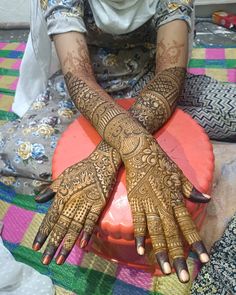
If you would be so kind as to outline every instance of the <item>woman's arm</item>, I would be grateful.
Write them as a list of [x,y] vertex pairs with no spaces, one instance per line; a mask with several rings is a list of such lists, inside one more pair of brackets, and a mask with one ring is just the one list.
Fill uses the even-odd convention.
[[[106,97],[105,102],[109,101],[108,95],[102,90],[95,80],[90,62],[86,43],[83,36],[77,33],[68,33],[66,34],[54,36],[54,38],[59,57],[62,63],[63,71],[65,72],[69,72],[87,83],[87,90],[84,92],[85,98],[90,98],[88,87],[100,95]],[[156,101],[161,101],[160,108],[157,103],[152,109],[154,111],[154,115],[158,113],[158,109],[161,108],[159,115],[163,114],[163,108],[167,107],[169,116],[172,112],[168,110],[174,108],[170,106],[173,105],[173,94],[179,93],[180,86],[179,85],[179,78],[182,82],[184,69],[182,67],[181,55],[177,54],[179,58],[175,58],[175,63],[171,58],[169,68],[166,62],[163,68],[164,70],[157,73],[154,91],[161,93],[155,96]],[[142,97],[139,103],[137,113],[144,107],[146,107],[145,102]],[[173,88],[168,86],[169,91],[162,91],[161,88],[167,88],[165,87],[172,84]],[[165,46],[169,46],[165,39],[160,40]],[[178,273],[182,270],[177,265],[175,265]],[[150,126],[151,131],[154,127],[159,128],[155,122],[155,126]],[[171,49],[171,56],[177,56]],[[107,144],[107,151],[112,149]],[[177,69],[173,68],[173,66],[181,66]],[[72,92],[73,93],[77,92],[75,87]],[[90,110],[89,110],[88,116],[92,115]],[[164,31],[162,35],[167,36]],[[162,125],[165,119],[161,121]],[[180,23],[185,24],[181,20]],[[149,126],[146,126],[148,130]],[[159,37],[162,36],[160,33]],[[176,42],[174,42],[176,46]],[[134,111],[135,107],[133,107]]]
[[163,25],[158,29],[157,36],[156,63],[156,74],[153,80],[149,82],[147,86],[142,90],[135,103],[130,111],[133,117],[137,119],[148,131],[152,133],[162,127],[171,116],[174,111],[184,83],[186,70],[188,59],[188,27],[186,22],[181,20],[176,20],[174,21]]
[[156,66],[156,74],[166,69],[176,67],[186,68],[188,60],[189,53],[188,46],[188,26],[186,22],[181,20],[176,20],[161,26],[158,30],[157,35],[157,43]]

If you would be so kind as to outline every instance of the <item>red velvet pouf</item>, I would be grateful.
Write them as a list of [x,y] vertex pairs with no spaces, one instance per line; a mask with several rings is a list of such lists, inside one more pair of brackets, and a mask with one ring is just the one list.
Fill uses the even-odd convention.
[[[153,272],[156,276],[162,274],[150,250],[151,246],[150,240],[147,240],[147,254],[143,257],[137,256],[133,236],[133,229],[131,213],[127,198],[127,194],[125,186],[125,170],[121,168],[115,188],[108,204],[101,217],[97,231],[93,239],[90,249],[97,254],[105,258],[149,271]],[[210,193],[212,184],[214,164],[214,158],[211,144],[203,129],[188,115],[181,110],[177,109],[172,117],[160,131],[154,135],[160,145],[182,170],[195,187],[202,192]],[[71,124],[63,134],[59,141],[53,157],[53,177],[54,179],[68,167],[87,157],[95,148],[101,139],[95,130],[86,119],[81,116]],[[186,201],[186,205],[193,219],[199,228],[201,226],[205,215],[205,205],[200,204],[196,204]],[[128,109],[134,101],[130,99],[117,100],[124,108]],[[189,249],[186,244],[185,251],[187,257]]]

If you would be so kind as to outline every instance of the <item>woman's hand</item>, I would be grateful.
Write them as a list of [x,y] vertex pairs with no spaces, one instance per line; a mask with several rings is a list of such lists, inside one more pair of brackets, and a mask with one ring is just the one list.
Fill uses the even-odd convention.
[[136,241],[137,251],[140,255],[144,255],[144,250],[145,236],[149,233],[157,260],[164,274],[169,274],[172,270],[169,262],[168,253],[174,267],[181,282],[187,282],[189,278],[187,267],[184,257],[183,247],[181,241],[180,230],[188,243],[197,254],[202,262],[206,263],[209,259],[208,255],[195,226],[184,204],[183,196],[194,200],[205,202],[209,201],[206,195],[204,196],[195,189],[193,187],[173,161],[170,160],[154,139],[150,136],[146,135],[142,137],[138,136],[132,138],[132,146],[137,148],[133,151],[128,147],[130,143],[126,142],[121,148],[122,156],[126,169],[126,174],[128,197],[133,217],[134,229],[134,233]]
[[89,240],[101,213],[105,205],[116,178],[116,174],[120,163],[120,159],[116,152],[111,148],[107,151],[106,144],[101,143],[98,147],[88,158],[77,164],[75,164],[64,171],[52,184],[47,190],[35,199],[39,202],[43,202],[47,201],[55,196],[53,203],[48,212],[45,216],[36,236],[33,245],[33,250],[39,250],[45,242],[50,234],[49,240],[42,259],[43,264],[49,264],[54,256],[63,239],[64,239],[62,248],[56,259],[57,264],[61,264],[65,261],[83,229],[83,234],[80,240],[80,247],[82,248],[86,246]]

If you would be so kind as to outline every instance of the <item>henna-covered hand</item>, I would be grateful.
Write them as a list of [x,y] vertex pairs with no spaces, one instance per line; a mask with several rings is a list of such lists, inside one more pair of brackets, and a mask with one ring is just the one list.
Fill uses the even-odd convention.
[[[164,235],[162,240],[167,240],[167,247],[155,249],[155,239],[154,242],[154,249],[157,254],[157,259],[165,273],[170,272],[170,266],[168,261],[167,250],[168,250],[172,259],[178,275],[182,282],[188,281],[189,277],[186,264],[183,255],[182,246],[176,222],[177,221],[188,241],[199,255],[202,262],[206,262],[208,258],[206,250],[202,243],[194,225],[188,213],[183,204],[179,202],[183,195],[187,196],[194,195],[201,200],[210,201],[208,199],[196,191],[193,187],[186,179],[177,167],[161,149],[151,135],[140,125],[124,110],[106,97],[102,92],[93,87],[93,82],[86,82],[80,79],[71,73],[67,73],[65,77],[72,98],[82,114],[88,118],[103,138],[114,148],[119,152],[126,168],[128,196],[131,204],[131,209],[134,216],[134,227],[138,224],[135,219],[137,215],[136,212],[141,212],[144,216],[148,217],[150,213],[160,218],[159,227],[164,229]],[[149,104],[161,95],[155,93],[153,85],[147,88],[147,96],[143,93],[140,100]],[[140,254],[144,253],[143,241],[140,245],[140,237],[138,237],[137,249]],[[167,114],[171,114],[171,103],[163,108]],[[146,191],[147,195],[138,192],[140,187]],[[179,206],[173,206],[173,201],[175,197]],[[173,243],[170,234],[171,227],[174,232],[173,239]],[[158,102],[160,106],[164,105],[160,97]],[[146,225],[144,222],[142,226],[143,233]],[[150,225],[149,232],[153,229],[151,223],[147,223]],[[152,205],[146,204],[152,200]],[[178,207],[181,212],[177,215]],[[185,218],[178,217],[184,214]],[[150,110],[151,104],[146,108]],[[160,196],[162,196],[162,204],[160,201]],[[140,201],[145,195],[145,199]],[[155,230],[151,235],[155,235]],[[145,186],[149,184],[148,189]],[[135,229],[136,234],[139,231]],[[158,119],[153,121],[158,122]]]
[[[165,273],[169,273],[170,267],[166,248],[155,245],[155,235],[166,244],[171,247],[171,257],[174,261],[174,266],[181,281],[187,281],[188,279],[183,271],[187,271],[186,263],[178,246],[173,251],[173,245],[167,241],[172,241],[172,236],[166,239],[163,229],[167,230],[170,226],[178,220],[180,227],[184,229],[185,235],[195,237],[188,240],[199,254],[202,262],[206,261],[208,257],[202,243],[198,241],[199,237],[190,218],[177,208],[182,208],[182,196],[186,196],[191,200],[202,202],[206,202],[210,200],[193,188],[173,162],[167,157],[149,134],[121,108],[117,106],[105,92],[98,85],[95,80],[85,39],[82,34],[71,32],[67,34],[54,35],[54,39],[57,51],[66,80],[69,92],[77,107],[90,121],[107,143],[103,143],[109,153],[113,149],[120,162],[121,156],[126,165],[128,178],[127,179],[130,202],[138,207],[144,204],[145,200],[141,201],[142,189],[136,202],[133,192],[141,186],[148,194],[145,208],[149,208],[149,214],[145,218],[149,215],[148,229],[153,241],[154,249],[157,255],[157,260]],[[166,46],[181,46],[181,54],[172,59],[166,59],[160,58],[160,52],[157,47],[157,76],[141,94],[131,111],[132,116],[138,121],[150,132],[157,130],[166,122],[173,112],[183,81],[187,57],[187,27],[183,21],[176,21],[161,27],[158,31],[157,45],[161,42]],[[70,228],[69,222],[60,222],[53,227],[54,222],[61,220],[60,215],[73,197],[69,194],[65,195],[66,201],[57,193],[58,200],[54,216],[51,209],[45,217],[46,223],[40,227],[38,243],[36,238],[35,249],[40,248],[48,233],[52,230],[50,241],[58,245],[61,238],[67,232],[64,228]],[[144,252],[144,235],[139,235],[138,225],[142,230],[145,226],[142,214],[141,217],[134,220],[138,253]],[[67,170],[52,186],[53,190],[59,192],[61,187],[70,188],[66,183],[72,181],[71,175],[67,177]],[[55,193],[48,189],[44,194],[39,197],[41,201],[52,197]],[[151,170],[153,175],[160,178],[160,183],[151,177],[148,179],[149,187],[145,187],[145,181]],[[142,176],[137,184],[132,188],[135,173],[141,173],[142,169]],[[81,175],[82,166],[78,165],[74,171],[77,175]],[[65,252],[57,262],[63,262],[68,252]],[[168,187],[160,198],[164,183]],[[132,164],[143,166],[140,171]],[[165,213],[168,221],[163,227],[164,219]],[[154,203],[154,193],[158,194]],[[85,203],[80,202],[81,209]],[[55,252],[55,246],[53,248],[50,253]],[[90,162],[89,158],[82,163]],[[156,165],[151,162],[153,157]],[[80,220],[82,224],[83,219],[81,214]],[[113,183],[112,175],[109,180]],[[178,42],[174,41],[178,35]],[[99,198],[106,201],[106,197]],[[76,197],[81,198],[78,192]],[[172,172],[171,177],[168,171]],[[98,180],[97,185],[101,185]],[[71,212],[71,216],[76,214]],[[111,187],[110,184],[107,194]],[[135,159],[137,153],[137,162]]]
[[86,246],[99,217],[105,205],[116,178],[116,173],[120,164],[120,158],[114,149],[108,148],[105,143],[100,143],[94,152],[86,159],[66,169],[52,184],[47,190],[38,197],[39,202],[47,201],[55,196],[53,203],[48,212],[45,216],[36,236],[33,245],[34,250],[39,250],[51,233],[48,243],[43,255],[42,260],[43,264],[49,264],[54,256],[63,239],[64,239],[62,248],[56,260],[57,264],[63,264],[83,229],[83,233],[80,242],[81,249]]
[[200,260],[204,263],[208,261],[208,255],[195,226],[184,204],[184,197],[196,196],[202,198],[202,195],[193,187],[173,161],[169,159],[165,153],[151,136],[145,135],[146,136],[137,137],[134,145],[136,148],[131,150],[126,147],[122,157],[126,168],[128,197],[133,217],[134,229],[138,253],[142,255],[144,251],[145,236],[149,233],[156,258],[163,272],[167,274],[171,271],[168,255],[176,270],[180,281],[185,282],[189,280],[189,275],[187,271],[187,266],[184,258],[183,247],[180,234],[180,230],[188,243],[199,256]]
[[[84,229],[80,244],[84,247],[88,242],[96,222],[104,206],[115,179],[116,173],[121,162],[120,156],[115,149],[111,147],[106,143],[102,142],[91,156],[87,159],[67,169],[51,186],[51,187],[37,197],[37,202],[43,202],[48,200],[57,195],[39,230],[34,242],[34,249],[37,250],[41,247],[52,230],[48,246],[43,256],[43,262],[47,264],[51,261],[63,237],[66,236],[62,249],[56,260],[58,264],[62,264],[66,259],[76,240],[81,230]],[[153,131],[160,128],[171,115],[175,107],[176,101],[184,78],[185,70],[182,68],[173,68],[164,71],[156,76],[154,80],[145,88],[137,99],[135,104],[131,107],[130,112],[148,131]],[[148,219],[148,225],[149,233],[153,240],[153,244],[157,259],[164,273],[170,272],[170,267],[166,248],[157,248],[157,236],[165,243],[166,239],[164,235],[160,236],[157,232],[163,233],[161,222],[157,222],[156,218],[160,218],[158,212],[149,212]],[[182,205],[182,196],[187,196],[190,200],[198,202],[206,202],[209,200],[196,190],[192,186],[185,178],[180,170],[167,158],[166,160],[169,165],[172,163],[175,171],[175,178],[179,178],[182,186],[178,187],[180,194],[171,193],[171,204],[177,204]],[[140,234],[138,229],[140,220],[145,220],[142,216],[140,218],[138,210],[133,210],[137,249],[139,254],[144,253],[144,236]],[[187,269],[184,258],[175,258],[174,265],[179,277],[182,270]],[[99,201],[95,203],[88,202],[87,196],[90,189],[96,187],[96,191],[100,193],[100,197],[95,199]],[[96,176],[94,181],[90,188],[85,184],[84,172],[89,171]],[[205,250],[200,242],[192,243],[199,255],[203,254]],[[187,217],[184,222],[191,225],[190,235],[196,236],[192,221]],[[165,201],[168,203],[167,189],[164,196],[166,197],[160,205],[165,206]],[[61,222],[63,215],[67,214],[70,210],[69,217],[67,215],[67,222]],[[156,176],[164,174],[166,170],[157,169]],[[132,193],[129,198],[131,205],[133,202]],[[87,203],[92,208],[88,211]],[[145,221],[140,227],[145,228]],[[137,198],[137,205],[141,201]],[[78,182],[78,188],[74,185]],[[68,190],[68,194],[62,193]],[[86,206],[87,211],[83,212]],[[147,204],[151,204],[149,199]],[[175,223],[176,219],[171,221]],[[163,153],[163,161],[165,157]]]

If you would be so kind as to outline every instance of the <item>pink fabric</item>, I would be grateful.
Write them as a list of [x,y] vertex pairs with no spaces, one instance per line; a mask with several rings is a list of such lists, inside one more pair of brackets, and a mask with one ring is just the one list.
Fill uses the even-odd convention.
[[228,72],[228,82],[235,83],[236,83],[236,69],[229,69]]
[[77,246],[74,246],[68,258],[67,259],[67,263],[69,263],[75,265],[80,265],[84,256],[84,253],[86,253]]
[[4,47],[9,43],[1,42],[0,42],[0,49],[4,49]]
[[225,55],[225,49],[223,48],[207,48],[206,51],[206,59],[211,60],[213,59],[218,60],[224,60],[226,58]]
[[35,214],[35,212],[29,211],[22,208],[16,207],[15,205],[11,205],[11,206],[8,210],[3,220],[4,223],[3,238],[9,242],[13,243],[17,243],[17,244],[21,242]]
[[125,266],[118,266],[116,274],[117,279],[119,279],[125,282],[136,286],[145,289],[150,289],[151,286],[150,286],[152,279],[151,280],[152,277],[150,273],[141,270],[137,270],[133,268]]
[[18,70],[20,67],[21,63],[21,59],[17,59],[15,63],[12,65],[12,69]]
[[17,85],[19,78],[15,78],[17,79],[11,84],[9,88],[12,90],[16,90]]
[[23,43],[19,44],[19,45],[16,49],[16,51],[24,51],[26,47],[26,44],[24,43]]
[[188,72],[192,74],[199,75],[205,75],[205,68],[188,68]]

